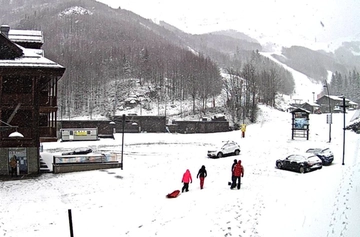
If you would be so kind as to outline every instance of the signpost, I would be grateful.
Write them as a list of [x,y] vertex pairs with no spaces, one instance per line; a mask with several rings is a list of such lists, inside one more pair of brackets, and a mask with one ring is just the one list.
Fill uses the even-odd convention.
[[328,100],[329,112],[330,114],[327,115],[327,122],[329,125],[329,144],[331,141],[331,132],[332,116],[331,103],[330,98],[328,85],[326,80],[325,79],[325,83],[324,87],[326,87],[327,91]]
[[242,138],[246,137],[245,136],[246,128],[246,124],[242,124],[241,127],[242,134]]
[[121,159],[121,168],[123,171],[123,158],[124,142],[124,137],[125,121],[125,114],[123,114],[122,119],[122,144]]
[[345,120],[346,108],[350,106],[346,105],[345,98],[345,96],[342,97],[343,101],[341,102],[343,102],[341,106],[339,106],[343,108],[342,113],[343,111],[343,152],[342,165],[344,165],[345,151],[345,130],[346,132]]

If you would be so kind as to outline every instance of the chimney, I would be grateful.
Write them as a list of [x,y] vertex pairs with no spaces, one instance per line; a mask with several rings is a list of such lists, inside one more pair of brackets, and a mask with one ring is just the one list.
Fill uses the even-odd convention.
[[2,34],[6,36],[8,38],[10,27],[11,26],[5,25],[1,25],[0,29]]

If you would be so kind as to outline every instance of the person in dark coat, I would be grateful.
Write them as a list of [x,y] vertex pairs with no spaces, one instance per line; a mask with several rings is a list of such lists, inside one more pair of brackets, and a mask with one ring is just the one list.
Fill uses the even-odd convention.
[[234,187],[237,186],[237,189],[240,189],[241,183],[241,177],[245,176],[244,175],[244,169],[241,163],[241,160],[239,160],[237,164],[234,166],[232,178],[232,183],[230,189],[236,188]]
[[197,177],[198,179],[200,176],[200,188],[203,189],[204,184],[204,180],[206,176],[207,178],[207,173],[206,169],[204,165],[202,165],[202,166],[198,172]]
[[[234,168],[237,163],[237,159],[234,159],[234,163],[232,164],[231,171],[231,180],[233,180],[233,174]],[[231,184],[232,186],[232,182],[228,182],[229,187]]]
[[234,163],[232,165],[231,169],[231,173],[233,173],[234,168],[237,163],[237,159],[234,159]]
[[11,176],[13,177],[14,175],[17,176],[17,160],[15,154],[11,159],[9,163],[10,164],[11,172]]
[[187,193],[189,190],[189,183],[192,183],[192,177],[190,172],[188,168],[185,173],[183,175],[182,181],[183,183],[182,192],[186,191]]

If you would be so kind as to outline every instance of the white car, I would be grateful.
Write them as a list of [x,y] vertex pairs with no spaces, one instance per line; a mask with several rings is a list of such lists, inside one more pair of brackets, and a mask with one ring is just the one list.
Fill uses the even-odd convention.
[[208,150],[207,156],[210,158],[220,158],[227,155],[239,155],[241,150],[239,144],[233,141],[224,141],[217,147],[211,150]]

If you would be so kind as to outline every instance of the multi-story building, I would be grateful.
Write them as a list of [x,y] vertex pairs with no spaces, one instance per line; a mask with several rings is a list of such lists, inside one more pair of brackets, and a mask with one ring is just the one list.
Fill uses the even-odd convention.
[[9,26],[1,25],[0,42],[0,155],[0,175],[8,175],[10,171],[9,162],[11,158],[16,157],[20,174],[29,174],[38,173],[40,169],[40,159],[39,150],[41,142],[52,141],[57,141],[56,121],[57,115],[57,83],[64,73],[65,69],[64,67],[44,57],[44,53],[41,48],[43,44],[43,37],[41,31],[22,30],[12,30]]

